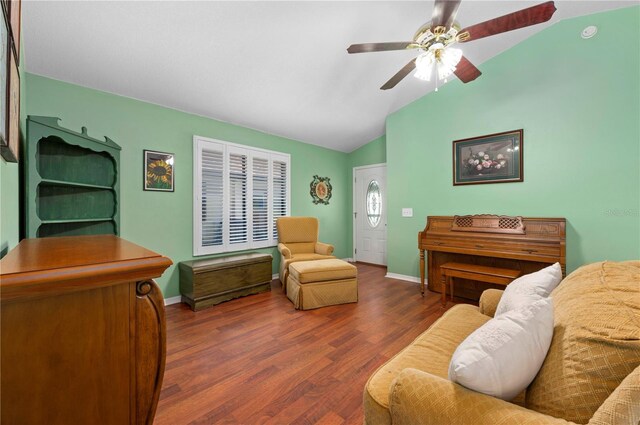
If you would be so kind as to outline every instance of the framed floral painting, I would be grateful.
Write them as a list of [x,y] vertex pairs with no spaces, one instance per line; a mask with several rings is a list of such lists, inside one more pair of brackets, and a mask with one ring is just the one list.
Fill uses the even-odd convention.
[[453,141],[453,185],[460,185],[490,183],[523,182],[523,129]]
[[174,154],[170,153],[153,151],[149,150],[144,150],[144,190],[151,191],[161,191],[174,192]]

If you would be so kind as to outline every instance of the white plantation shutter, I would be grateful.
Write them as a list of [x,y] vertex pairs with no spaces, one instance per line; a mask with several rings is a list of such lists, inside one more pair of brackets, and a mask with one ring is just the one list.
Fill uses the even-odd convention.
[[248,242],[248,217],[247,194],[247,164],[248,160],[247,155],[236,153],[229,153],[229,196],[228,200],[229,214],[229,238],[228,240],[230,244],[243,244]]
[[282,160],[276,159],[272,163],[273,174],[272,175],[273,199],[272,206],[273,215],[272,219],[273,237],[276,241],[278,237],[276,224],[277,218],[288,215],[288,163]]
[[206,150],[202,150],[201,161],[201,188],[200,192],[201,196],[200,204],[196,206],[200,211],[201,237],[201,242],[202,246],[210,247],[223,246],[223,205],[224,201],[223,194],[223,174],[224,170],[223,153],[221,146],[211,146]]
[[253,157],[253,180],[252,197],[253,211],[252,234],[254,242],[269,241],[269,210],[269,158]]
[[202,255],[277,245],[277,233],[274,221],[279,217],[289,215],[290,193],[290,157],[286,154],[248,147],[196,136],[194,138],[194,255]]

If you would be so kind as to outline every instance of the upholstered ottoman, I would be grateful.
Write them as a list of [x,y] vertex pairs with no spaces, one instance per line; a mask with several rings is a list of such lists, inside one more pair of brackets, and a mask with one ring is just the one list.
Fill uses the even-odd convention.
[[294,262],[290,264],[286,290],[287,296],[293,303],[296,309],[307,310],[333,305],[356,302],[358,301],[357,277],[357,268],[347,262],[337,259],[324,259],[319,260]]

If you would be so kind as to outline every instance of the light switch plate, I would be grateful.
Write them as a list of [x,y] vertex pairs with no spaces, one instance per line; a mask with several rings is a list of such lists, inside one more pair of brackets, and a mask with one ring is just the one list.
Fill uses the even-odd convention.
[[402,208],[402,217],[413,217],[413,209],[411,208]]

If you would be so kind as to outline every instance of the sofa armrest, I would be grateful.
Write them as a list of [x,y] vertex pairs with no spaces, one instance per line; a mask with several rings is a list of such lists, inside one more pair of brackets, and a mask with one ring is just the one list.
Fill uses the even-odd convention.
[[393,425],[435,425],[458,424],[491,425],[566,425],[571,423],[564,420],[533,411],[493,397],[472,391],[445,379],[414,369],[404,369],[391,384],[389,406]]
[[332,255],[332,254],[334,250],[334,246],[330,244],[320,243],[322,242],[317,242],[315,245],[315,252],[316,254],[327,255]]
[[290,249],[286,247],[287,246],[282,243],[279,243],[278,246],[278,250],[282,256],[286,259],[290,259],[291,257],[291,253]]
[[636,424],[640,423],[640,393],[640,365],[635,370],[631,372],[609,396],[599,408],[588,423],[588,425],[623,425]]
[[497,308],[499,302],[504,292],[503,290],[493,289],[486,289],[481,295],[479,303],[479,309],[480,313],[488,316],[493,317]]

